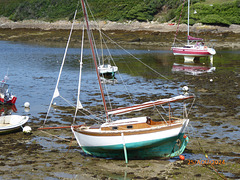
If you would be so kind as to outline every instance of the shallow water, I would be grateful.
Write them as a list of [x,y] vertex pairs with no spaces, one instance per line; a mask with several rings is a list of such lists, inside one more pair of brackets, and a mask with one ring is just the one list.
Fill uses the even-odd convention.
[[[138,103],[153,99],[150,97],[166,97],[170,95],[179,95],[181,86],[185,85],[189,86],[191,93],[195,94],[197,98],[196,103],[192,111],[194,111],[193,118],[194,121],[200,118],[217,118],[222,126],[226,126],[229,122],[225,120],[227,116],[235,119],[239,119],[240,100],[239,96],[240,68],[239,50],[232,51],[228,50],[218,50],[212,65],[209,60],[201,59],[199,63],[184,63],[182,57],[174,57],[169,50],[153,50],[129,49],[126,51],[118,49],[113,49],[112,54],[115,58],[115,62],[119,68],[120,74],[115,75],[118,83],[106,85],[110,95],[113,95],[111,102],[115,105],[122,106],[130,103],[126,99],[125,93],[126,89],[132,94],[133,102]],[[8,74],[11,91],[18,96],[16,104],[18,110],[16,114],[29,114],[30,116],[39,117],[39,113],[46,113],[55,87],[65,48],[66,47],[51,47],[36,45],[32,45],[2,41],[0,41],[0,48],[2,49],[0,58],[1,68],[1,78]],[[69,48],[67,57],[59,85],[60,94],[74,104],[76,99],[79,67],[80,51],[78,48]],[[100,99],[93,66],[90,62],[90,49],[85,49],[86,56],[83,67],[81,100],[83,106],[95,106],[99,104]],[[130,53],[160,73],[159,77],[147,68],[140,66],[138,60],[129,57],[128,52]],[[31,107],[29,113],[25,112],[23,106],[24,102],[30,102]],[[176,65],[192,66],[196,69],[181,69],[176,71]],[[198,73],[197,69],[215,67],[215,70],[208,72],[204,70]],[[54,101],[57,105],[68,106],[64,101],[56,99]],[[207,132],[211,126],[209,124],[205,127]],[[233,124],[235,128],[239,129],[239,124]],[[232,138],[236,140],[235,134]]]
[[[217,50],[217,56],[216,54],[212,65],[209,60],[202,59],[197,63],[185,63],[190,67],[195,66],[195,71],[185,68],[181,69],[181,65],[184,64],[182,57],[174,57],[170,50],[147,50],[134,48],[127,50],[143,62],[147,64],[152,68],[158,71],[161,75],[157,76],[147,68],[141,68],[139,62],[129,57],[127,52],[119,49],[114,49],[113,54],[120,73],[116,75],[117,83],[109,84],[105,86],[109,91],[109,95],[113,95],[111,101],[113,106],[121,106],[130,105],[130,101],[126,95],[125,86],[127,86],[132,96],[133,103],[139,103],[156,98],[167,97],[170,95],[178,95],[182,86],[187,85],[190,89],[190,93],[195,94],[196,100],[189,116],[191,120],[191,125],[188,129],[190,137],[194,138],[211,139],[215,139],[223,143],[239,145],[240,139],[240,93],[239,89],[240,81],[240,50]],[[29,115],[30,117],[29,125],[36,128],[42,125],[55,87],[65,48],[57,46],[46,46],[16,43],[4,41],[0,41],[0,56],[1,70],[0,77],[4,77],[7,73],[9,78],[10,89],[18,98],[16,104],[17,110],[16,114]],[[60,94],[74,104],[76,100],[79,67],[80,49],[74,48],[69,48],[68,53],[60,82],[59,89]],[[86,53],[83,72],[81,99],[83,106],[97,112],[101,109],[97,106],[101,105],[100,97],[98,91],[98,86],[96,82],[96,75],[92,73],[95,69],[90,63],[90,53],[89,49],[84,49]],[[57,124],[71,125],[73,118],[66,118],[67,113],[57,108],[51,108],[51,119],[47,121],[50,125]],[[51,140],[44,137],[35,137],[27,143],[38,141],[44,148],[66,150],[67,145],[50,142]],[[198,159],[203,158],[201,154],[193,154],[186,151],[185,156],[194,159]],[[60,106],[71,106],[58,97],[53,102]],[[226,159],[239,157],[240,148],[233,156],[219,156],[217,158]],[[29,112],[24,109],[24,102],[30,102],[30,110]],[[71,134],[65,134],[61,133],[61,138],[70,138]],[[85,117],[86,122],[94,122]],[[178,104],[171,107],[175,110],[178,106]],[[125,78],[126,85],[120,80]],[[204,67],[206,70],[197,71]],[[207,71],[214,66],[214,70]],[[175,114],[182,114],[176,110]],[[96,107],[95,109],[91,109],[91,107]],[[123,67],[127,64],[127,68]]]

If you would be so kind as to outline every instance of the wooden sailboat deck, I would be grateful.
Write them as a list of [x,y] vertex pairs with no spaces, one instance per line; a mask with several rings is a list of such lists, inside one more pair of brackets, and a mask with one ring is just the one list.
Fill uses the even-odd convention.
[[[134,117],[132,121],[130,119],[126,120],[119,120],[115,122],[105,123],[101,126],[100,125],[86,126],[82,126],[78,128],[75,128],[75,130],[84,134],[93,134],[98,135],[96,134],[101,134],[108,135],[106,134],[117,135],[121,135],[123,132],[129,135],[132,134],[140,134],[159,131],[169,130],[177,127],[181,127],[183,122],[183,119],[173,117],[172,116],[170,121],[154,121],[147,117],[140,117],[140,119],[138,123],[135,119]],[[123,121],[122,123],[120,122]]]

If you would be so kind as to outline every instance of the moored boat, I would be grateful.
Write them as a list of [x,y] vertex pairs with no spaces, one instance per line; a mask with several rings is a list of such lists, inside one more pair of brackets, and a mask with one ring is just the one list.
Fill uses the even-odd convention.
[[4,78],[4,81],[3,79],[1,83],[0,81],[0,104],[7,104],[12,105],[16,103],[17,97],[10,92],[9,88],[9,84],[6,83],[6,82],[8,78],[6,75]]
[[103,75],[110,76],[114,77],[116,72],[118,71],[118,67],[117,66],[113,66],[109,64],[103,64],[99,66],[98,65],[99,74],[105,76]]
[[[190,36],[187,38],[189,39],[187,40],[192,42],[192,44],[188,43],[188,44],[182,47],[172,47],[173,54],[176,55],[184,56],[185,61],[192,61],[197,58],[204,57],[210,57],[211,62],[213,59],[213,55],[217,54],[216,53],[216,51],[212,48],[209,47],[203,44],[205,43],[201,42],[198,41],[203,39],[198,38],[194,38]],[[195,40],[196,39],[197,39],[199,40]]]
[[14,115],[8,115],[4,116],[0,116],[0,134],[4,134],[14,132],[22,129],[24,124],[26,124],[29,119],[29,117],[28,116]]
[[[189,33],[189,23],[190,5],[190,0],[188,0],[188,19],[187,40],[187,44],[183,46],[176,46],[174,45],[171,49],[172,49],[174,55],[179,56],[184,56],[184,60],[187,62],[188,61],[192,61],[200,58],[201,57],[210,57],[211,63],[213,60],[213,55],[217,54],[216,53],[215,49],[211,47],[208,46],[204,43],[202,38],[198,38],[190,36]],[[174,39],[174,44],[175,44],[175,40]]]
[[[101,126],[89,126],[73,127],[72,130],[76,138],[78,143],[84,152],[94,156],[101,157],[119,159],[124,159],[126,155],[128,159],[145,159],[163,157],[174,157],[182,154],[189,140],[187,136],[184,133],[190,119],[179,119],[172,117],[167,122],[161,121],[154,121],[149,118],[151,117],[138,117],[136,118],[126,119],[103,123]],[[124,147],[127,150],[124,154]]]
[[[105,96],[108,96],[108,100],[110,99],[108,89],[102,82],[98,66],[98,57],[96,54],[97,50],[93,38],[91,29],[89,25],[86,4],[87,4],[85,0],[81,0],[82,8],[85,20],[82,36],[82,43],[79,64],[79,77],[77,99],[76,104],[76,108],[71,129],[79,145],[83,150],[87,154],[99,157],[118,159],[125,159],[127,164],[128,159],[144,159],[164,157],[174,157],[180,155],[184,150],[189,140],[185,133],[187,127],[189,122],[187,107],[189,100],[194,99],[194,96],[187,93],[167,98],[162,98],[153,100],[138,104],[131,103],[132,105],[125,107],[112,106],[111,102],[106,100]],[[88,38],[95,71],[97,78],[95,83],[98,83],[100,93],[104,112],[94,116],[94,120],[99,122],[103,121],[105,122],[92,125],[80,124],[76,124],[77,114],[79,111],[86,116],[92,116],[92,113],[84,107],[80,100],[80,94],[82,79],[83,58],[84,30],[87,29]],[[66,55],[65,53],[62,63],[56,85],[44,123],[44,125],[48,117],[53,100],[58,97],[61,97],[65,100],[60,94],[58,87]],[[179,117],[172,115],[171,104],[179,104],[183,101],[183,113],[181,113]],[[158,72],[141,61],[140,59],[136,58],[136,60],[159,76]],[[73,29],[73,24],[72,26],[65,52],[67,52],[68,44],[70,41],[71,34]],[[153,112],[150,117],[143,112],[144,110]],[[165,111],[165,115],[158,111],[159,106]],[[42,127],[41,130],[55,128],[53,127]],[[91,88],[89,82],[85,82],[88,84],[84,87]],[[147,97],[150,90],[145,90],[145,93]],[[168,112],[163,106],[168,106]],[[77,12],[76,10],[74,17],[75,20]],[[123,94],[130,95],[127,91]],[[56,129],[63,128],[65,127],[56,127]],[[117,93],[116,90],[110,94]]]
[[[72,127],[73,133],[80,147],[88,154],[100,157],[121,159],[125,158],[126,163],[128,159],[146,159],[156,157],[173,157],[181,154],[184,150],[188,141],[188,137],[184,136],[184,132],[190,120],[186,118],[182,119],[172,118],[169,113],[169,121],[153,121],[148,117],[137,117],[112,121],[109,116],[116,115],[120,115],[136,111],[167,103],[193,98],[193,96],[183,95],[167,99],[161,99],[156,101],[152,101],[128,107],[124,107],[111,110],[108,111],[101,83],[99,80],[99,85],[106,115],[106,122],[98,127],[90,126]],[[88,33],[88,37],[90,42],[94,62],[98,79],[100,79],[99,73],[96,66],[97,62],[93,44],[92,43],[90,30],[88,22],[87,10],[85,6],[85,1],[81,0],[82,7]],[[178,148],[174,147],[178,146]]]

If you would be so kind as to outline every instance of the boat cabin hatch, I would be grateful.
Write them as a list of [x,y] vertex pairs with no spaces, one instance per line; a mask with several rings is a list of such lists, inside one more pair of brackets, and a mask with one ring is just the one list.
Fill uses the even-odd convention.
[[112,126],[112,130],[118,130],[118,127],[114,126],[113,128]]

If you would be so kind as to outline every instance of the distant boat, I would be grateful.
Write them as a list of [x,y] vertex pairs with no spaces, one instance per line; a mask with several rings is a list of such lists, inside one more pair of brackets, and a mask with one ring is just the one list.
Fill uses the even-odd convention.
[[9,77],[5,76],[3,81],[1,82],[0,83],[0,104],[8,104],[12,105],[15,104],[15,103],[17,99],[17,97],[10,92],[9,88],[9,84],[6,83],[8,78]]
[[[98,157],[118,159],[125,159],[127,164],[128,159],[146,159],[163,157],[167,158],[178,156],[184,151],[189,139],[184,133],[188,125],[189,121],[187,110],[187,103],[189,99],[193,99],[195,97],[188,94],[183,94],[167,98],[157,99],[143,103],[125,107],[113,108],[111,104],[107,102],[105,96],[110,95],[102,82],[98,68],[96,50],[89,24],[86,5],[87,4],[85,0],[81,0],[82,8],[85,20],[85,27],[86,27],[94,64],[95,70],[97,77],[96,83],[98,83],[103,105],[104,114],[100,113],[93,117],[102,117],[93,120],[102,120],[106,122],[96,125],[76,125],[75,123],[77,112],[80,111],[84,114],[89,114],[89,110],[85,109],[80,101],[80,94],[82,79],[83,50],[84,28],[83,26],[81,53],[79,73],[79,81],[75,114],[73,119],[73,123],[71,127],[73,133],[79,145],[85,153]],[[171,103],[175,103],[183,100],[183,106],[184,112],[180,114],[181,118],[172,115],[171,110]],[[58,88],[59,82],[65,59],[65,54],[63,60],[60,70],[54,93],[47,113],[45,121],[47,120],[53,100],[57,97],[61,97]],[[151,108],[155,111],[155,117],[152,113],[152,117],[145,115],[142,111]],[[162,107],[166,114],[164,115],[159,112],[157,107]],[[68,42],[70,42],[71,33],[73,28],[72,24]],[[42,127],[41,129],[52,129],[55,127]],[[87,89],[92,85],[87,82]],[[167,105],[167,111],[162,106]],[[63,127],[56,127],[56,129],[65,128]],[[67,44],[65,52],[67,52],[68,44]],[[140,64],[149,67],[142,62]],[[160,74],[151,68],[156,74]],[[77,12],[75,12],[74,20],[75,19]],[[145,94],[149,94],[148,90]],[[130,112],[133,115],[130,117]]]
[[217,54],[216,53],[215,49],[209,47],[204,43],[202,38],[198,38],[190,36],[189,33],[189,23],[190,5],[190,0],[188,0],[188,24],[187,35],[188,33],[187,40],[187,44],[181,47],[176,46],[178,47],[173,46],[171,49],[172,49],[174,55],[179,56],[184,56],[185,61],[192,61],[201,57],[210,57],[210,60],[213,61],[213,55]]
[[0,134],[4,134],[9,133],[20,130],[22,127],[23,129],[23,125],[26,124],[29,118],[28,116],[12,115],[7,115],[5,116],[0,116]]
[[110,76],[114,77],[116,72],[118,71],[118,67],[117,66],[113,66],[109,64],[103,64],[99,66],[98,65],[99,74],[102,75]]
[[99,64],[98,69],[99,73],[102,78],[107,77],[105,78],[110,77],[114,78],[115,77],[115,73],[118,71],[118,67],[116,65],[114,66],[111,65],[112,56],[109,54],[108,56],[104,57],[103,50],[103,44],[104,42],[101,31],[99,29],[100,38],[101,42],[101,46],[102,54],[100,59],[100,57],[98,58]]

